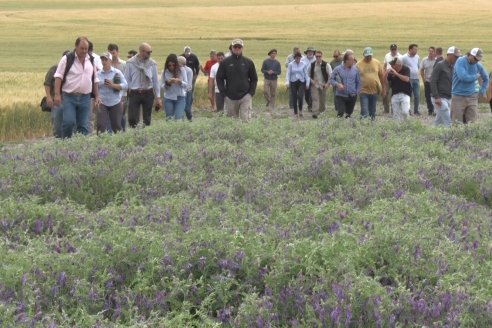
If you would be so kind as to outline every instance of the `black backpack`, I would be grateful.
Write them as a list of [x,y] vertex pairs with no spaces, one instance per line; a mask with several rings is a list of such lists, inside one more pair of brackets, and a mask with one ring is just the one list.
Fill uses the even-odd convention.
[[[74,62],[76,57],[75,52],[75,50],[72,51],[66,54],[67,60],[62,82],[61,83],[61,87],[63,87],[64,82],[65,84],[66,77]],[[89,54],[91,65],[92,63],[93,69],[94,67],[94,56],[91,55],[93,54]],[[92,84],[94,84],[95,74],[94,72],[92,75]],[[94,98],[94,94],[92,92],[91,94],[91,98]]]

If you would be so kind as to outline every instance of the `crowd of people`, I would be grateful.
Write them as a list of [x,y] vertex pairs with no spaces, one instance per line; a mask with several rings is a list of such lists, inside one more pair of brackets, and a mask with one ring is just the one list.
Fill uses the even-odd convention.
[[[69,138],[75,133],[89,134],[92,130],[92,113],[95,113],[96,129],[98,133],[124,131],[126,127],[135,128],[142,118],[144,125],[150,125],[153,111],[163,109],[168,120],[192,120],[193,97],[197,78],[201,72],[208,78],[208,98],[213,109],[220,112],[225,111],[227,115],[247,121],[251,118],[252,100],[256,91],[258,78],[254,62],[243,54],[244,42],[240,39],[232,40],[227,53],[212,51],[204,66],[187,45],[181,55],[169,54],[160,75],[157,62],[152,58],[152,46],[143,42],[138,49],[129,51],[126,62],[120,58],[118,44],[109,44],[106,51],[98,55],[93,52],[93,44],[85,37],[78,37],[73,51],[65,51],[57,65],[52,66],[47,73],[44,82],[48,106],[51,107],[54,137]],[[413,97],[413,115],[420,115],[420,82],[423,81],[428,115],[435,116],[434,123],[438,125],[450,126],[456,122],[469,123],[476,120],[479,97],[486,97],[487,90],[492,91],[492,84],[481,63],[483,51],[475,47],[462,57],[459,48],[449,47],[444,58],[442,48],[429,47],[427,56],[420,61],[417,44],[410,44],[407,53],[400,55],[397,44],[391,44],[383,62],[374,58],[373,48],[368,47],[363,50],[361,60],[357,62],[355,53],[349,49],[342,52],[336,49],[330,62],[324,60],[323,51],[310,46],[302,53],[300,47],[294,47],[285,62],[285,82],[289,96],[289,107],[297,117],[303,117],[304,101],[308,110],[315,119],[326,110],[327,93],[332,90],[334,97],[334,107],[338,117],[351,117],[359,98],[362,118],[375,119],[378,99],[382,98],[384,113],[392,112],[395,119],[402,121],[412,114],[410,107]],[[270,49],[260,68],[264,78],[263,93],[267,108],[275,111],[278,80],[282,72],[276,49]]]

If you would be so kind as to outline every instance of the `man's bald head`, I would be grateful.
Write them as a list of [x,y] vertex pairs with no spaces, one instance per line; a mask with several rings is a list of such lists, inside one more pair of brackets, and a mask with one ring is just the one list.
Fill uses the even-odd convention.
[[147,43],[143,42],[139,47],[139,57],[144,60],[150,58],[152,51],[152,50],[151,46]]

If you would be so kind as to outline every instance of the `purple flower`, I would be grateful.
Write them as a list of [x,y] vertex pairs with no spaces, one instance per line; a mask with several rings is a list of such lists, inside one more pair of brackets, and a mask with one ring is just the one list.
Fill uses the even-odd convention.
[[170,151],[166,151],[164,154],[164,160],[167,161],[172,161],[173,157],[173,153]]
[[42,233],[43,231],[43,222],[39,219],[38,218],[35,222],[34,227],[34,233],[38,235]]
[[433,307],[432,308],[432,316],[435,318],[439,317],[441,314],[441,303],[434,303]]
[[162,263],[167,266],[171,266],[173,263],[172,257],[169,255],[165,255],[163,258]]
[[334,325],[338,326],[340,324],[340,320],[341,308],[337,305],[333,311],[331,313],[331,318]]
[[60,287],[64,287],[65,283],[66,283],[67,279],[66,273],[63,271],[62,271],[59,276],[58,281],[58,283]]
[[206,258],[207,259],[205,256],[201,256],[199,259],[199,263],[202,267],[205,266],[206,262]]
[[331,234],[334,234],[340,227],[340,225],[336,222],[335,222],[328,228],[328,232]]
[[404,194],[404,190],[400,189],[399,189],[395,191],[394,196],[397,200],[398,199],[402,198]]
[[257,317],[256,324],[257,328],[261,328],[266,327],[265,321],[264,320],[262,316],[261,315]]
[[22,286],[25,286],[27,282],[27,275],[28,274],[24,273],[21,278],[21,282]]
[[244,251],[240,250],[241,251],[237,251],[235,255],[235,259],[237,262],[241,262],[243,259],[245,255]]
[[419,260],[421,258],[422,252],[421,254],[421,249],[419,245],[417,245],[414,252],[414,256],[415,260]]
[[183,207],[181,211],[179,222],[180,223],[182,227],[184,232],[188,232],[190,229],[189,223],[190,215],[189,208],[185,207]]
[[341,211],[338,213],[340,218],[340,219],[344,220],[343,219],[347,218],[348,214],[347,211],[343,210],[345,211]]
[[267,266],[260,268],[259,273],[259,278],[262,279],[263,279],[268,272],[268,270]]
[[333,285],[332,283],[332,289],[336,296],[339,302],[343,301],[345,298],[345,294],[342,286],[334,283]]
[[219,203],[223,202],[227,197],[227,194],[224,193],[219,191],[219,192],[216,193],[215,196],[214,200]]
[[49,172],[51,176],[55,176],[57,173],[58,169],[55,167],[50,167],[49,170]]
[[104,157],[108,156],[109,152],[107,149],[103,148],[102,148],[98,150],[96,154],[98,158],[106,158]]
[[346,312],[346,318],[345,325],[346,327],[350,327],[350,323],[352,318],[352,311],[351,304],[348,304]]
[[76,248],[74,246],[67,242],[66,245],[66,249],[68,253],[74,253],[76,252]]
[[225,307],[227,308],[220,309],[217,314],[217,316],[218,320],[222,323],[228,323],[231,318],[231,311],[229,307]]

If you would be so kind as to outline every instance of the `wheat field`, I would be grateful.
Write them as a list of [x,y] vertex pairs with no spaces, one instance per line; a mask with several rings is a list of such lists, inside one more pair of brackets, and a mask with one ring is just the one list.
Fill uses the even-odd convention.
[[[278,58],[282,63],[295,44],[304,49],[310,44],[324,51],[328,58],[334,49],[353,49],[360,57],[364,46],[374,47],[375,57],[382,59],[391,43],[397,43],[403,53],[410,42],[419,44],[421,57],[425,55],[427,46],[433,45],[445,48],[455,45],[466,51],[474,47],[480,47],[485,51],[484,66],[491,69],[487,56],[492,50],[487,33],[492,27],[488,14],[492,9],[492,1],[478,0],[473,2],[461,0],[455,1],[355,1],[348,3],[341,0],[322,1],[308,0],[301,2],[290,0],[277,1],[237,0],[220,3],[200,0],[172,1],[118,1],[116,6],[113,2],[44,0],[36,1],[12,1],[0,0],[0,39],[4,42],[0,52],[0,120],[15,104],[18,111],[19,104],[30,104],[36,106],[44,92],[42,83],[46,70],[58,61],[62,52],[67,49],[71,49],[76,38],[81,35],[87,35],[94,43],[96,53],[104,51],[108,43],[118,43],[123,57],[129,49],[135,49],[144,40],[153,46],[153,55],[161,68],[168,53],[180,53],[185,45],[190,45],[202,62],[206,61],[210,49],[225,51],[231,39],[239,37],[245,40],[245,54],[254,60],[258,70],[269,49],[278,48]],[[38,126],[42,131],[48,125],[44,122]],[[1,132],[0,140],[5,139],[5,132]],[[37,114],[41,120],[47,115]]]

